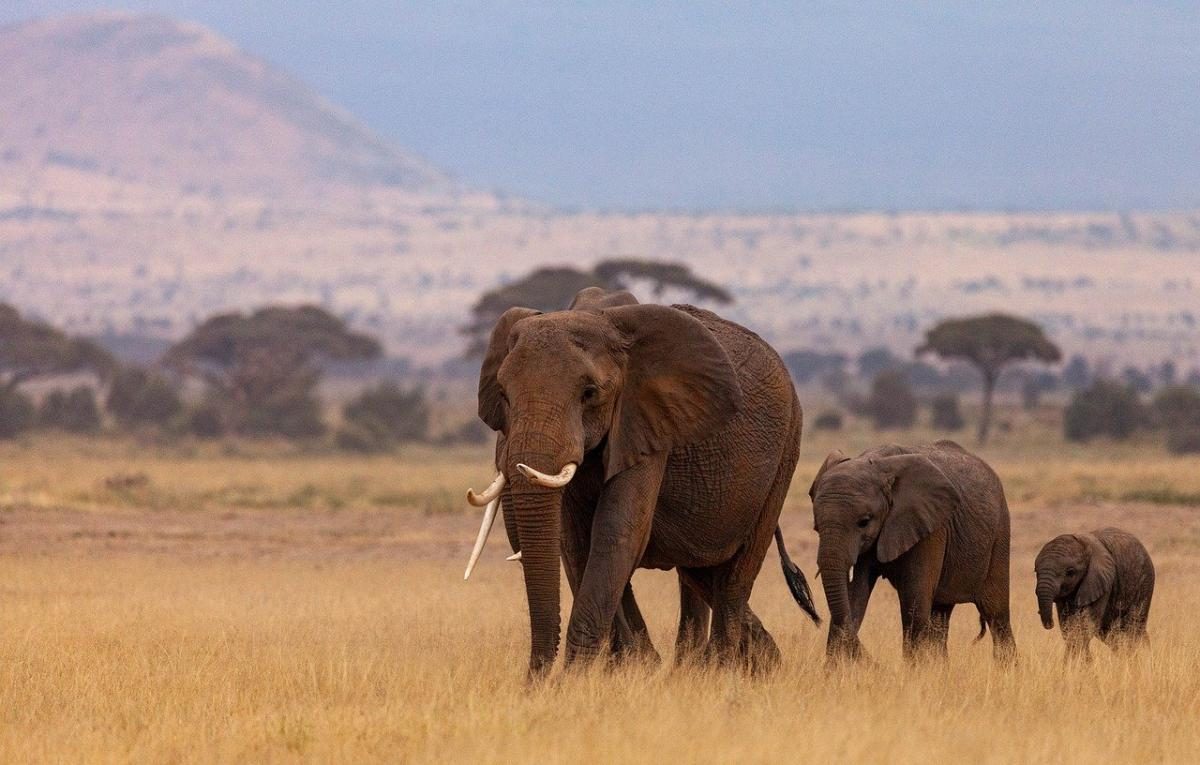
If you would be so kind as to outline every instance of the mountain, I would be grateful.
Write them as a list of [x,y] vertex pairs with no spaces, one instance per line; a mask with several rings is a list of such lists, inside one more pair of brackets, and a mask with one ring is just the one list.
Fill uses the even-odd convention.
[[205,27],[160,16],[109,12],[36,21],[0,28],[0,59],[5,65],[0,84],[0,175],[27,179],[29,192],[57,186],[111,189],[117,184],[137,184],[164,190],[222,195],[255,194],[276,197],[316,192],[328,187],[395,187],[410,191],[446,191],[453,186],[446,174],[380,140],[354,118],[324,101],[301,83],[237,48]]
[[1079,353],[1121,364],[1174,358],[1181,370],[1200,365],[1200,214],[1195,212],[728,214],[558,212],[498,194],[471,189],[380,138],[297,81],[197,25],[152,15],[105,13],[29,22],[0,31],[0,298],[79,334],[164,340],[177,337],[212,313],[276,303],[316,302],[379,335],[392,353],[433,364],[461,354],[463,342],[456,330],[481,292],[544,264],[567,263],[583,267],[616,255],[679,261],[732,290],[737,303],[721,311],[759,332],[782,350],[809,347],[850,352],[885,343],[907,355],[933,321],[948,315],[1000,310],[1031,316],[1043,324],[1068,355]]

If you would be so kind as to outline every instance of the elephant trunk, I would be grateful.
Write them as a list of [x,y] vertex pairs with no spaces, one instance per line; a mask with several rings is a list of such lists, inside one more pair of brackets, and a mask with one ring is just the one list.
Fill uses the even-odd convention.
[[555,426],[560,424],[528,416],[524,427],[509,435],[503,466],[509,483],[506,513],[511,512],[515,521],[524,575],[531,634],[530,675],[537,678],[552,667],[559,647],[561,628],[560,603],[561,510],[565,485],[548,485],[541,477],[558,475],[564,466],[580,459],[579,448],[573,445],[575,439],[564,436]]
[[1052,576],[1048,574],[1039,574],[1036,591],[1039,613],[1043,627],[1047,629],[1053,629],[1052,606],[1054,598],[1057,591],[1057,586]]
[[847,553],[847,546],[841,537],[822,535],[818,550],[818,564],[830,614],[830,628],[826,652],[832,657],[842,655],[857,656],[858,642],[850,616],[849,597],[849,571],[854,562]]
[[530,621],[531,647],[529,668],[531,676],[543,674],[551,668],[556,656],[560,639],[561,620],[560,615],[560,520],[562,491],[529,486],[522,478],[512,491],[512,511],[516,520]]

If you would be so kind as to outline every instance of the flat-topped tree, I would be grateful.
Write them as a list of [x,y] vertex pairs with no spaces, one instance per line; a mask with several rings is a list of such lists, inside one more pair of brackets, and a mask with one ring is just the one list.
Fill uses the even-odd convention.
[[589,287],[601,287],[605,289],[628,289],[633,282],[643,280],[651,282],[655,296],[660,296],[669,288],[679,289],[691,294],[695,299],[727,304],[733,301],[732,295],[722,287],[697,276],[684,264],[623,258],[603,261],[586,271],[567,266],[542,267],[536,269],[523,278],[484,293],[471,309],[471,319],[458,329],[468,340],[467,357],[482,356],[497,320],[508,309],[515,306],[524,306],[543,311],[564,310],[579,291]]
[[982,410],[978,430],[978,443],[986,443],[990,429],[994,389],[1000,374],[1006,365],[1020,361],[1037,361],[1055,363],[1061,360],[1061,350],[1046,337],[1040,326],[1030,321],[1010,315],[996,313],[979,316],[944,320],[926,332],[925,342],[916,349],[918,354],[933,352],[943,359],[959,359],[967,361],[979,370],[983,378]]
[[230,313],[210,317],[164,354],[163,364],[185,375],[201,379],[208,387],[213,401],[221,407],[225,429],[244,434],[277,434],[287,436],[315,436],[323,427],[315,391],[320,376],[318,360],[368,360],[380,356],[382,347],[374,337],[349,330],[344,321],[316,306],[262,308],[250,314]]
[[73,337],[46,323],[22,317],[19,311],[11,305],[0,303],[0,386],[10,392],[25,382],[35,378],[89,371],[106,380],[115,368],[114,358],[93,341]]

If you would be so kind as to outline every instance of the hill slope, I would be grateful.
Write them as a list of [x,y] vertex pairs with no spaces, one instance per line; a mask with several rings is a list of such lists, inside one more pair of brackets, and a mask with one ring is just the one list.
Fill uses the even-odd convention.
[[153,15],[101,13],[36,21],[0,29],[0,60],[5,63],[0,85],[0,161],[5,175],[16,175],[46,182],[67,175],[77,184],[100,183],[107,179],[189,191],[286,195],[330,185],[393,186],[412,191],[446,189],[447,176],[383,142],[349,116],[332,107],[299,82],[247,54],[202,26]]

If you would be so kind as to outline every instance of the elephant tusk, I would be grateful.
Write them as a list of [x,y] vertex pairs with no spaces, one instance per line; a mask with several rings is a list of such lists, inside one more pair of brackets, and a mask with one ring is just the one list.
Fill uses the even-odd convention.
[[476,494],[473,489],[468,489],[467,494],[467,501],[470,505],[478,507],[483,507],[493,500],[499,497],[506,481],[503,472],[499,472],[491,484],[481,494]]
[[484,515],[478,535],[463,577],[465,582],[469,578],[485,546],[496,516],[496,512],[500,501],[499,496],[489,502],[485,508]]
[[511,561],[518,562],[522,560],[522,551],[518,551],[513,554],[507,557],[505,561]]
[[517,465],[517,469],[531,482],[547,488],[560,488],[566,485],[573,477],[577,469],[576,463],[567,463],[558,474],[553,476],[542,473],[522,463]]

